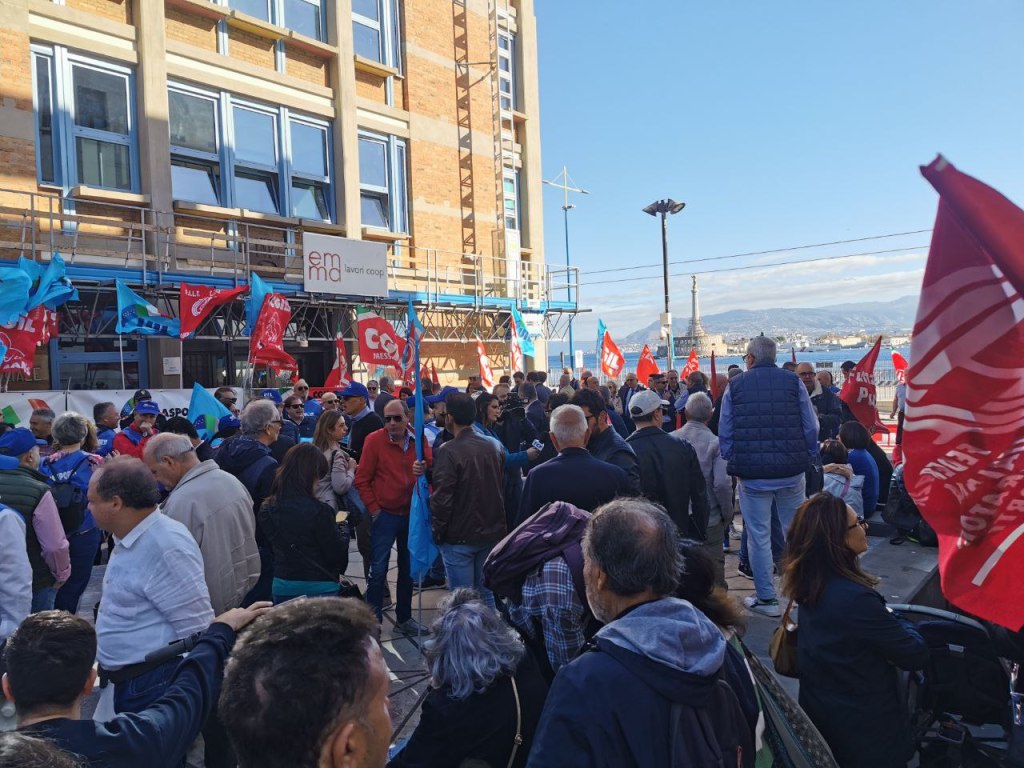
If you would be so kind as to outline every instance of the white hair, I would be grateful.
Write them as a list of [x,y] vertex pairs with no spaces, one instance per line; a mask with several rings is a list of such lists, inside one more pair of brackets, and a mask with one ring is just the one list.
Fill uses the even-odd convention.
[[747,354],[753,356],[755,364],[764,363],[775,364],[777,355],[777,346],[775,342],[772,338],[765,336],[758,336],[751,339],[747,346]]
[[586,439],[587,419],[583,410],[577,405],[567,404],[555,408],[551,415],[550,422],[550,430],[561,447],[583,447]]
[[274,421],[280,418],[276,405],[268,399],[259,399],[250,402],[244,409],[240,416],[241,431],[243,435],[255,436],[261,433]]
[[688,396],[684,409],[687,420],[692,420],[707,424],[713,413],[713,405],[709,396],[701,391]]
[[154,435],[147,443],[144,450],[144,458],[158,462],[169,457],[178,461],[185,454],[190,453],[193,449],[192,443],[188,436],[169,432]]

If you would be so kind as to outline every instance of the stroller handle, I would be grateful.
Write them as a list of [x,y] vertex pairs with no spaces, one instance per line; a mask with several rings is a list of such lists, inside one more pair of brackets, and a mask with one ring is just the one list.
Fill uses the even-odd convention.
[[915,613],[925,615],[944,620],[963,624],[982,631],[988,634],[988,628],[979,622],[966,616],[942,609],[934,608],[930,606],[911,604],[902,604],[894,603],[887,605],[890,609],[904,613]]

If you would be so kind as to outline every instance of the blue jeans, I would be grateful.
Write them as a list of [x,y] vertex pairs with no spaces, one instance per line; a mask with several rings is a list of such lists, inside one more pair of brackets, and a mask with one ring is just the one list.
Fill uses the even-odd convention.
[[[781,560],[785,544],[785,536],[778,513],[777,504],[773,501],[772,506],[771,537],[771,549],[773,562],[777,563]],[[739,560],[743,564],[749,566],[748,541],[747,527],[745,524],[741,532]]]
[[750,564],[754,577],[756,597],[761,600],[772,600],[777,598],[772,573],[773,563],[771,541],[772,514],[773,504],[777,505],[778,515],[783,534],[793,519],[796,509],[805,499],[805,479],[802,474],[794,484],[774,491],[753,491],[748,489],[746,482],[740,480],[739,487],[740,508],[744,519],[744,528],[749,531],[748,540]]
[[96,555],[101,539],[100,529],[93,528],[89,530],[68,536],[71,567],[71,574],[67,582],[58,590],[54,604],[55,609],[69,612],[73,614],[77,613],[81,597],[88,585]]
[[411,575],[408,543],[409,515],[398,515],[382,510],[371,526],[371,561],[367,597],[367,602],[375,612],[379,621],[382,620],[383,598],[392,547],[397,541],[398,549],[398,570],[396,604],[396,618],[399,624],[411,618],[411,609],[413,586]]
[[32,592],[31,613],[35,613],[54,609],[54,604],[57,593],[56,587],[49,587]]
[[163,695],[181,660],[180,658],[173,658],[153,669],[127,681],[115,684],[114,691],[114,707],[116,713],[138,713],[152,705],[159,697]]
[[483,567],[487,557],[493,547],[488,545],[442,544],[440,547],[448,577],[448,589],[452,590],[462,587],[469,587],[478,591],[483,601],[492,608],[496,607],[493,593],[483,585]]

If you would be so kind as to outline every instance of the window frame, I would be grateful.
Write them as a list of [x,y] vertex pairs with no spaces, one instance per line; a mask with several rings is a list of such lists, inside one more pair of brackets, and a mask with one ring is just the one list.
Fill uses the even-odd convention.
[[[518,169],[503,169],[502,180],[503,202],[502,214],[504,228],[521,232],[520,176]],[[505,184],[510,181],[512,185],[512,191],[510,196]],[[508,206],[509,201],[513,204],[511,217]],[[513,223],[509,224],[510,217]]]
[[[267,17],[255,16],[265,22],[323,42],[327,42],[326,15],[326,5],[324,0],[299,0],[315,7],[318,13],[319,36],[310,36],[305,33],[288,26],[288,16],[286,12],[286,0],[265,0],[267,7]],[[221,5],[247,14],[245,9],[232,6],[232,0],[213,0]]]
[[215,181],[214,190],[218,205],[223,205],[225,198],[224,147],[222,121],[220,111],[220,97],[216,94],[175,82],[168,82],[168,94],[173,91],[184,95],[209,101],[213,107],[215,152],[210,153],[170,143],[172,168],[177,160],[192,165],[201,165],[210,168]]
[[[281,119],[281,108],[274,109],[243,99],[239,99],[229,95],[230,145],[232,150],[231,165],[231,183],[232,207],[242,207],[237,200],[237,189],[234,181],[240,172],[243,177],[264,179],[270,182],[270,193],[276,208],[272,211],[253,211],[274,215],[284,215],[286,198],[283,193],[282,174],[282,145],[280,133]],[[237,137],[235,129],[236,110],[249,111],[272,119],[272,133],[274,141],[274,164],[265,164],[257,161],[238,158]]]
[[[518,101],[516,92],[517,88],[516,67],[516,35],[509,30],[499,29],[497,53],[498,60],[499,98],[502,110],[510,113],[517,109]],[[508,105],[504,104],[501,88],[502,83],[508,83]],[[508,61],[508,70],[503,70],[501,66],[502,60]],[[501,44],[502,39],[509,43],[505,49]]]
[[[290,216],[300,218],[311,218],[297,215],[292,190],[296,183],[313,185],[321,188],[328,216],[320,220],[331,222],[335,219],[334,202],[330,193],[333,185],[331,143],[332,136],[330,123],[303,115],[296,115],[287,110],[283,125],[285,130],[287,145],[288,210]],[[294,125],[321,131],[323,136],[325,174],[321,176],[295,168],[293,164],[294,156],[292,145],[292,129]]]
[[385,172],[387,187],[366,183],[360,178],[359,185],[361,206],[364,195],[385,201],[384,209],[388,215],[388,223],[386,227],[364,223],[364,226],[400,234],[409,234],[407,146],[405,141],[394,136],[361,129],[358,132],[358,141],[369,141],[383,145],[385,149]]
[[379,39],[379,56],[371,59],[383,65],[394,68],[401,73],[403,69],[399,47],[400,39],[400,23],[398,5],[394,0],[376,0],[378,11],[378,19],[373,19],[358,13],[353,9],[352,13],[353,33],[353,39],[355,35],[354,25],[361,25],[377,32]]

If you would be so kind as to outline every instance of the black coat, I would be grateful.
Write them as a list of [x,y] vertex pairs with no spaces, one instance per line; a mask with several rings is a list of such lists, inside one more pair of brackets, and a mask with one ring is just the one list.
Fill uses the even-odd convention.
[[361,419],[351,423],[349,435],[349,445],[348,452],[358,461],[360,458],[363,445],[367,436],[373,432],[383,427],[383,420],[378,414],[371,410],[368,414]]
[[346,568],[348,560],[348,542],[335,522],[335,512],[326,504],[311,496],[290,496],[273,503],[268,499],[260,510],[259,519],[262,528],[274,552],[274,575],[279,578],[297,581],[329,581],[337,578]]
[[548,503],[554,501],[565,501],[583,510],[590,511],[620,495],[633,495],[628,476],[624,470],[594,457],[586,450],[581,448],[568,448],[552,459],[531,470],[527,477],[517,520],[517,525]]
[[[480,761],[481,765],[505,768],[508,764],[516,731],[516,706],[510,678],[504,675],[483,692],[472,694],[464,700],[454,700],[448,694],[448,689],[432,689],[424,701],[418,725],[403,750],[387,764],[389,768],[458,768],[466,761]],[[512,766],[519,768],[525,766],[545,701],[548,688],[531,653],[526,652],[515,674],[520,706],[522,742]]]
[[705,479],[696,453],[692,446],[684,440],[673,437],[656,427],[644,427],[631,434],[627,442],[633,449],[638,461],[642,492],[645,497],[662,505],[676,524],[682,536],[700,541],[705,539],[709,515]]
[[901,704],[897,688],[897,667],[910,670],[923,669],[928,659],[927,645],[912,624],[888,612],[883,597],[873,589],[837,576],[829,579],[821,599],[814,606],[802,604],[799,609],[799,637],[798,660],[800,675],[799,703],[824,736],[841,768],[903,768],[913,753],[906,708]]
[[842,421],[843,413],[843,405],[837,396],[828,389],[824,388],[819,394],[811,397],[811,401],[818,415],[819,427],[818,441],[822,442],[827,439],[834,439],[838,433],[839,427]]

